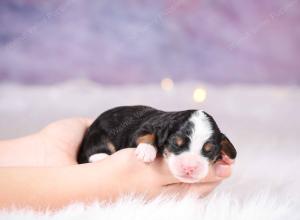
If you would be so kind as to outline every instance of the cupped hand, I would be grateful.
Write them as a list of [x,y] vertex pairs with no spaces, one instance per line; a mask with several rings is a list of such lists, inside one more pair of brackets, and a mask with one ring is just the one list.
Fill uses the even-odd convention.
[[150,198],[155,197],[160,194],[163,193],[175,195],[181,197],[187,193],[191,193],[201,197],[206,195],[209,193],[225,179],[230,177],[233,161],[226,156],[210,167],[208,175],[198,183],[190,184],[181,182],[173,176],[169,170],[167,163],[165,162],[163,158],[158,158],[151,163],[145,163],[137,159],[134,153],[134,149],[127,148],[117,152],[104,160],[110,160],[114,163],[119,163],[123,167],[127,167],[127,171],[123,171],[124,177],[127,181],[128,189],[123,190],[129,192],[131,191],[144,194]]
[[37,135],[41,141],[45,150],[45,165],[52,166],[70,165],[77,164],[76,155],[84,135],[87,129],[92,123],[92,119],[88,118],[70,118],[51,123],[40,131]]
[[[44,167],[47,171],[56,170],[53,175],[58,174],[56,178],[62,183],[69,185],[69,177],[72,176],[81,183],[74,186],[74,199],[84,200],[86,193],[90,199],[91,197],[102,200],[109,198],[113,198],[117,199],[120,195],[130,193],[141,194],[149,198],[153,198],[162,193],[175,195],[180,197],[188,193],[192,193],[198,196],[205,196],[215,188],[223,180],[230,177],[233,161],[225,156],[219,161],[210,167],[208,176],[200,181],[202,182],[191,184],[182,183],[175,179],[170,172],[167,164],[163,158],[158,158],[151,163],[147,164],[137,159],[135,155],[135,149],[129,148],[118,151],[112,155],[99,162],[91,164],[77,165],[76,156],[79,147],[86,130],[93,121],[87,118],[71,118],[51,123],[39,132],[28,136],[17,139],[0,141],[0,166],[21,167],[21,174],[24,174],[24,167],[28,166],[33,167]],[[41,169],[31,171],[41,175]],[[87,184],[85,189],[81,184]],[[49,166],[54,166],[57,168],[49,168]],[[46,185],[50,182],[46,181]],[[56,197],[53,201],[57,201]]]
[[[198,183],[192,184],[180,183],[170,172],[167,164],[162,158],[158,158],[153,162],[149,164],[144,163],[137,159],[134,153],[134,149],[127,148],[117,152],[105,159],[110,164],[119,164],[122,168],[119,179],[123,175],[128,181],[123,186],[128,187],[122,191],[146,194],[150,197],[154,197],[162,193],[168,193],[175,194],[179,196],[191,193],[201,196],[205,196],[209,193],[225,179],[231,175],[232,164],[235,162],[225,155],[224,154],[223,158],[210,167],[208,175]],[[72,165],[77,164],[76,159],[76,154],[86,130],[91,125],[92,120],[88,118],[71,118],[52,123],[50,124],[39,132],[39,136],[43,141],[47,154],[47,165],[53,166]]]

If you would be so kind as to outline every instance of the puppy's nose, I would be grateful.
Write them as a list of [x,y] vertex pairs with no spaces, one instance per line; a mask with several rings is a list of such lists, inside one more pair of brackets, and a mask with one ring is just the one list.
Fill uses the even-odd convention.
[[198,168],[198,166],[196,165],[186,165],[188,166],[183,166],[182,169],[185,175],[189,176],[193,175]]

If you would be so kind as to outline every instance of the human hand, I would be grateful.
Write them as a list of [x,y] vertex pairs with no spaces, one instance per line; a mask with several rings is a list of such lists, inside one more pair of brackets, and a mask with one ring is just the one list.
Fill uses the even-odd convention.
[[[114,182],[119,185],[111,188],[110,193],[113,196],[112,190],[121,190],[114,195],[125,193],[138,193],[145,195],[150,199],[162,193],[170,194],[180,196],[190,193],[200,196],[204,196],[212,191],[225,179],[231,175],[231,167],[234,161],[225,155],[223,156],[222,160],[217,161],[214,165],[210,167],[208,175],[198,183],[190,184],[179,182],[170,172],[167,164],[162,158],[158,158],[153,162],[149,164],[144,163],[137,159],[133,149],[127,148],[117,152],[105,159],[106,166],[116,169],[120,171],[115,176],[116,180],[110,182]],[[77,164],[76,159],[76,154],[85,132],[92,122],[92,120],[87,118],[72,118],[55,122],[50,124],[39,132],[39,135],[42,139],[47,150],[47,165],[56,166]],[[98,168],[100,173],[100,168],[101,164],[95,164]]]
[[0,140],[0,167],[16,167],[25,166],[36,167],[72,165],[76,163],[76,154],[85,132],[92,122],[92,120],[88,118],[71,118],[53,122],[38,132],[27,136],[14,139]]
[[8,167],[0,169],[0,188],[5,190],[0,191],[0,209],[4,208],[15,207],[30,207],[40,211],[44,209],[48,211],[62,208],[71,203],[77,202],[90,203],[94,201],[116,201],[120,196],[129,194],[142,195],[146,200],[154,198],[162,193],[180,197],[192,192],[194,196],[204,196],[212,190],[226,177],[230,174],[230,165],[225,169],[221,169],[220,175],[216,175],[218,169],[217,165],[213,166],[208,177],[199,183],[187,184],[178,182],[169,171],[164,159],[159,158],[152,163],[146,164],[138,160],[135,156],[134,149],[124,149],[113,154],[100,162],[69,166],[57,167]]
[[[134,149],[127,148],[117,152],[104,160],[111,160],[112,165],[113,164],[119,163],[121,167],[126,167],[125,172],[124,169],[118,178],[124,178],[127,182],[122,181],[121,184],[128,187],[120,191],[129,193],[128,192],[145,194],[148,198],[152,198],[162,193],[177,195],[179,197],[189,193],[195,194],[199,196],[204,196],[209,193],[225,179],[229,177],[231,174],[232,165],[234,161],[225,156],[219,161],[210,167],[208,175],[198,183],[190,184],[181,182],[174,177],[169,170],[167,163],[165,162],[163,158],[158,158],[151,163],[147,164],[142,162],[137,159],[134,153]],[[117,181],[119,185],[121,180]]]
[[[104,200],[116,199],[121,195],[131,193],[145,195],[148,199],[153,198],[162,193],[165,193],[180,196],[190,193],[200,196],[204,196],[213,190],[223,180],[231,175],[231,165],[234,162],[225,156],[210,168],[208,176],[198,183],[190,184],[182,183],[175,179],[170,172],[167,164],[164,159],[158,158],[150,164],[146,164],[137,159],[135,155],[134,150],[129,148],[118,151],[109,157],[97,163],[72,166],[62,166],[76,164],[76,153],[86,130],[93,121],[85,118],[74,118],[55,122],[50,124],[39,132],[29,136],[14,140],[0,141],[0,165],[5,166],[23,166],[15,169],[16,173],[12,175],[11,170],[7,173],[9,177],[20,177],[20,181],[27,181],[31,184],[24,183],[18,190],[14,188],[11,190],[21,203],[41,206],[40,205],[41,198],[45,203],[45,205],[60,206],[67,204],[71,201],[89,201],[93,199]],[[46,196],[33,201],[27,201],[33,197],[27,196],[27,191],[23,186],[32,185],[32,176],[40,181],[33,182],[36,184],[36,190],[47,189],[39,194]],[[31,166],[43,166],[44,168],[35,169]],[[9,179],[6,187],[11,186]],[[21,200],[19,194],[25,195]],[[56,166],[56,168],[49,168],[49,166]],[[55,182],[48,180],[55,178]],[[28,165],[32,168],[23,168]],[[42,185],[47,187],[39,187]],[[17,193],[21,190],[22,193]]]
[[[122,178],[123,174],[124,179],[128,179],[128,189],[124,190],[126,192],[130,191],[141,192],[148,192],[149,197],[153,197],[163,192],[181,195],[191,192],[203,196],[209,193],[225,179],[231,175],[231,165],[235,162],[225,155],[223,156],[222,160],[217,161],[214,165],[210,167],[208,175],[201,182],[194,184],[188,184],[179,182],[170,172],[166,163],[162,158],[158,158],[152,163],[146,164],[138,160],[134,153],[134,149],[127,148],[117,152],[106,159],[109,164],[118,164],[123,167],[127,167],[126,171],[120,173],[118,178]],[[39,132],[39,134],[42,139],[47,150],[47,165],[56,166],[77,164],[76,159],[76,154],[85,132],[92,122],[92,120],[87,118],[71,118],[51,123]]]
[[70,165],[77,164],[76,157],[77,152],[82,140],[86,130],[92,123],[92,119],[86,118],[70,118],[51,123],[41,130],[37,135],[41,141],[45,150],[45,165],[50,166],[55,166]]

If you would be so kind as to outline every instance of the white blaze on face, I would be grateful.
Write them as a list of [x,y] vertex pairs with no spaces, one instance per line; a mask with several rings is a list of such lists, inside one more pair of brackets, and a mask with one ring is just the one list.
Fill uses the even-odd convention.
[[210,138],[213,133],[213,130],[210,122],[208,117],[207,116],[203,111],[199,110],[194,113],[189,120],[189,121],[193,123],[194,127],[193,131],[190,137],[190,152],[193,153],[199,154],[200,153],[202,148],[206,141]]
[[198,182],[208,174],[209,163],[208,159],[201,154],[201,150],[203,146],[213,133],[212,127],[208,117],[203,111],[197,111],[193,113],[189,121],[194,125],[190,138],[190,143],[189,150],[182,153],[178,155],[171,154],[168,158],[168,164],[170,169],[174,176],[183,182],[191,183]]

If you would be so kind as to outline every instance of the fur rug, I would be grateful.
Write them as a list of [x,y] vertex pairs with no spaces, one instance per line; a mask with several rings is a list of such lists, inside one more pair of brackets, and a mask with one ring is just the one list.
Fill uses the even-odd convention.
[[[221,184],[214,192],[204,199],[198,200],[189,195],[180,201],[162,196],[146,204],[143,199],[130,196],[125,196],[114,204],[106,204],[96,203],[86,206],[79,204],[73,204],[55,213],[36,213],[29,210],[0,210],[0,220],[20,219],[25,220],[30,219],[53,220],[68,219],[131,219],[161,219],[242,220],[300,220],[300,177],[299,173],[300,162],[299,158],[300,152],[299,141],[300,121],[298,115],[300,92],[299,88],[271,87],[226,87],[222,88],[207,86],[209,98],[201,107],[212,113],[222,128],[239,150],[232,177]],[[164,109],[177,109],[179,104],[188,108],[199,107],[186,99],[187,95],[197,84],[186,84],[178,85],[174,94],[165,94],[155,86],[127,88],[109,88],[100,87],[87,82],[77,82],[53,87],[26,87],[15,85],[0,85],[0,93],[2,97],[0,104],[0,134],[10,137],[31,132],[58,118],[80,115],[96,116],[99,112],[112,106],[137,103],[150,105]],[[41,104],[44,100],[48,100],[48,105],[55,106],[51,112]],[[25,113],[33,110],[33,105],[36,113],[32,116],[23,117]],[[221,100],[217,97],[226,97]],[[10,123],[12,120],[19,123]],[[124,101],[122,97],[128,97]],[[159,101],[154,97],[160,97]]]
[[293,215],[292,206],[286,201],[279,201],[279,199],[267,193],[260,193],[253,196],[246,198],[242,202],[233,196],[228,194],[216,194],[200,201],[189,196],[180,201],[176,201],[171,198],[165,198],[161,197],[156,199],[149,203],[145,204],[143,200],[131,197],[127,197],[120,200],[114,204],[105,204],[95,203],[88,206],[84,206],[80,204],[75,204],[55,213],[37,213],[27,210],[20,210],[13,212],[1,213],[1,219],[6,220],[20,219],[25,220],[37,219],[46,220],[85,219],[103,219],[107,220],[114,219],[121,219],[136,220],[141,219],[145,220],[168,219],[178,220],[185,219],[218,220],[222,219],[231,220],[284,220],[282,219],[295,220],[300,218]]

